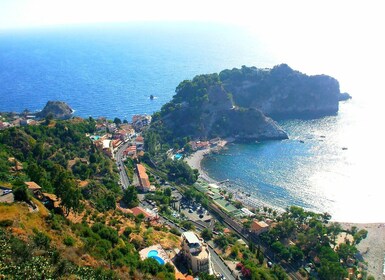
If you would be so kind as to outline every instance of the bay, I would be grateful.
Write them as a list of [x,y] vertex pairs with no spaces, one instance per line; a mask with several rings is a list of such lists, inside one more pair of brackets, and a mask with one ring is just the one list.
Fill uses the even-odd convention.
[[[1,31],[0,36],[0,111],[21,111],[27,108],[32,111],[42,109],[48,100],[64,100],[82,117],[97,116],[115,117],[130,120],[133,114],[143,113],[152,114],[173,97],[176,86],[184,79],[190,79],[199,74],[218,72],[224,69],[243,66],[271,67],[280,63],[287,63],[293,68],[309,74],[330,74],[339,80],[343,91],[347,89],[354,99],[341,104],[339,115],[315,120],[293,120],[280,123],[290,136],[290,140],[247,144],[234,144],[220,154],[206,159],[202,164],[211,176],[219,180],[229,178],[255,197],[282,209],[289,205],[298,205],[315,211],[330,212],[335,220],[355,222],[385,222],[385,211],[382,162],[385,154],[382,138],[382,105],[380,97],[384,90],[381,80],[381,53],[356,49],[354,45],[349,46],[348,53],[345,48],[311,49],[311,55],[301,48],[306,42],[291,42],[298,47],[289,49],[258,37],[252,31],[228,25],[200,23],[132,23],[128,24],[104,24],[88,26],[73,26],[13,31]],[[154,95],[156,99],[150,100],[149,95]]]

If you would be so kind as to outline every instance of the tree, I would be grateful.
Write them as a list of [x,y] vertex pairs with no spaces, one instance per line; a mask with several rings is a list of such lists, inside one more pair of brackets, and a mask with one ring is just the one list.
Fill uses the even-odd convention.
[[320,279],[329,280],[338,280],[342,279],[346,276],[346,272],[341,266],[338,262],[333,262],[326,260],[325,260],[321,262],[321,266],[318,270],[318,274],[320,278]]
[[61,204],[64,208],[65,215],[68,216],[71,210],[76,211],[80,210],[82,205],[81,202],[82,196],[80,191],[77,186],[76,182],[70,175],[70,174],[64,171],[57,177],[54,184],[55,186],[55,191],[56,195],[60,198]]
[[172,193],[171,188],[168,188],[164,189],[164,195],[168,197],[172,197],[171,196]]
[[181,184],[185,184],[192,185],[197,180],[198,176],[196,172],[194,172],[186,162],[180,160],[178,161],[170,160],[166,162],[166,167],[168,170],[168,177],[170,181],[174,181]]
[[348,244],[344,243],[342,243],[338,246],[337,250],[337,254],[338,252],[339,257],[345,261],[350,257],[353,257],[358,251],[358,249],[353,245]]
[[135,186],[128,186],[123,192],[123,197],[122,199],[125,204],[130,208],[138,206],[139,202],[139,200],[137,196],[137,191]]
[[304,256],[303,252],[301,250],[298,246],[294,245],[292,246],[290,246],[289,249],[291,256],[292,260],[296,262],[299,261],[303,260]]
[[220,235],[215,238],[214,239],[214,243],[221,248],[225,248],[229,243],[227,239],[224,235]]
[[120,119],[116,117],[115,117],[113,122],[118,125],[122,123],[121,119]]
[[18,185],[13,188],[14,199],[18,201],[22,201],[29,202],[29,195],[27,191],[27,187],[24,185]]
[[201,232],[201,234],[202,238],[206,241],[211,240],[213,236],[213,234],[211,230],[206,228]]
[[356,233],[353,235],[354,240],[353,244],[358,245],[362,240],[366,238],[368,233],[367,230],[363,229],[361,230],[360,230]]

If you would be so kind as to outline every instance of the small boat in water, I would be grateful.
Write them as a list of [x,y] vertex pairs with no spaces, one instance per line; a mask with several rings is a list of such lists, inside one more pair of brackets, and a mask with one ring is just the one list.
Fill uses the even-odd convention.
[[345,147],[342,147],[342,150],[347,150],[349,148]]
[[154,98],[154,96],[152,95],[150,95],[150,100],[153,100]]

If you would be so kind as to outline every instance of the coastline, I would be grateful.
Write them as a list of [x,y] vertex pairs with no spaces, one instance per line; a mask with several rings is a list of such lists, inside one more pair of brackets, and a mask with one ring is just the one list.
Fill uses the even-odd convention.
[[367,237],[360,242],[357,246],[358,249],[364,259],[368,264],[367,269],[368,275],[371,275],[375,277],[375,279],[381,280],[385,279],[385,275],[382,274],[385,272],[385,223],[358,223],[342,222],[338,222],[342,227],[344,229],[349,229],[353,226],[355,226],[359,229],[364,229],[368,231]]
[[[341,225],[343,229],[349,229],[353,226],[355,226],[359,229],[364,229],[368,231],[367,238],[361,241],[357,246],[364,259],[368,264],[367,270],[368,274],[373,276],[377,279],[385,279],[385,275],[382,274],[385,269],[384,265],[385,251],[385,223],[356,223],[348,222],[330,221],[333,222],[337,222]],[[196,151],[188,157],[184,159],[190,167],[199,171],[199,178],[209,183],[214,183],[218,184],[218,182],[209,176],[209,175],[202,167],[201,163],[205,156],[214,151],[218,151],[223,148],[232,141],[222,140],[220,146],[212,147]],[[223,187],[234,194],[234,198],[239,200],[246,206],[252,208],[265,206],[274,208],[276,210],[280,211],[280,210],[255,198],[248,197],[242,193],[223,185],[220,186]]]
[[279,213],[285,210],[274,206],[254,197],[250,196],[239,188],[231,186],[227,186],[226,184],[221,184],[216,180],[211,177],[202,167],[201,163],[205,156],[206,156],[213,152],[217,152],[222,149],[224,149],[226,145],[235,141],[232,137],[227,139],[219,141],[221,142],[216,146],[198,150],[193,153],[188,157],[184,159],[185,161],[190,167],[199,171],[199,179],[200,179],[210,184],[215,184],[226,190],[226,192],[233,194],[233,199],[239,201],[243,204],[250,209],[259,207],[266,207],[271,208]]

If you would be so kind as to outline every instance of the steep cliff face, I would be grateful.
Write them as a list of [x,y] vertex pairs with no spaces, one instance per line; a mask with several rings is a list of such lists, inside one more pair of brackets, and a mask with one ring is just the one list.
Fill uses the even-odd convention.
[[[271,119],[265,116],[260,110],[253,108],[240,108],[235,105],[231,94],[222,85],[217,74],[211,75],[203,75],[195,77],[192,81],[183,81],[177,89],[177,93],[171,102],[163,106],[160,121],[167,131],[171,131],[173,136],[182,138],[188,136],[195,138],[231,137],[246,139],[283,139],[287,138],[287,134]],[[156,121],[153,125],[157,125]]]
[[37,117],[42,118],[46,118],[47,116],[51,116],[56,119],[68,119],[72,117],[73,111],[69,106],[67,103],[60,101],[48,101],[46,105],[42,111],[37,114]]
[[310,118],[336,114],[338,110],[338,103],[341,98],[338,81],[332,77],[324,75],[308,76],[292,69],[284,63],[271,69],[261,69],[244,66],[240,69],[224,70],[220,74],[200,75],[189,81],[183,81],[177,88],[173,100],[162,107],[161,112],[154,116],[154,125],[162,125],[163,135],[168,135],[168,139],[173,137],[182,138],[187,136],[195,138],[209,138],[218,136],[223,137],[231,136],[246,139],[286,139],[287,135],[272,118],[282,119],[295,118]]
[[269,116],[280,119],[297,118],[309,118],[336,114],[338,111],[338,103],[341,94],[338,81],[332,77],[324,75],[308,76],[297,71],[292,70],[288,65],[283,64],[274,67],[273,69],[258,69],[254,67],[243,67],[239,69],[225,70],[220,73],[221,80],[225,89],[233,93],[234,102],[240,106],[257,108]]

